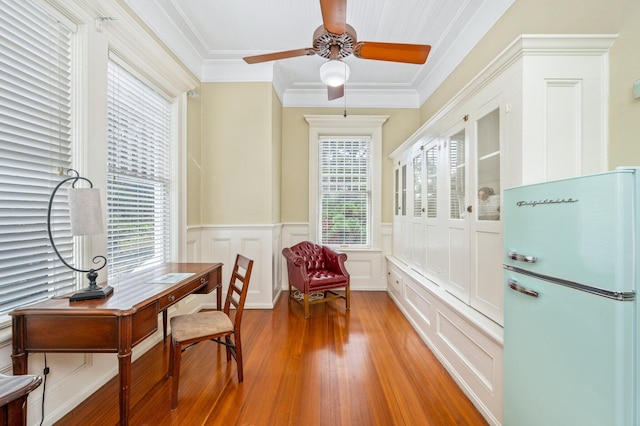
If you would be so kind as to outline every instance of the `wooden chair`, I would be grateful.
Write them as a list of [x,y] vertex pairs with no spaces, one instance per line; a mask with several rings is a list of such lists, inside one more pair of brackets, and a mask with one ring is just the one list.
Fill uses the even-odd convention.
[[[289,248],[283,248],[282,253],[287,262],[287,266],[289,286],[289,303],[292,298],[303,305],[305,320],[310,317],[309,307],[313,304],[322,303],[338,299],[344,299],[346,304],[346,310],[350,310],[350,276],[345,266],[348,254],[336,251],[327,246],[320,245],[307,241],[303,241]],[[344,295],[336,292],[337,289],[344,289]],[[297,288],[296,292],[292,291],[293,287]]]
[[[227,361],[233,356],[237,364],[238,382],[243,382],[243,367],[241,341],[241,321],[253,264],[252,260],[238,254],[233,269],[223,311],[208,311],[172,317],[170,321],[171,331],[171,342],[168,377],[173,377],[172,385],[171,404],[171,410],[177,408],[181,354],[190,347],[205,340],[211,340],[226,347]],[[230,309],[232,304],[235,308],[234,312]],[[241,269],[245,270],[243,275]]]

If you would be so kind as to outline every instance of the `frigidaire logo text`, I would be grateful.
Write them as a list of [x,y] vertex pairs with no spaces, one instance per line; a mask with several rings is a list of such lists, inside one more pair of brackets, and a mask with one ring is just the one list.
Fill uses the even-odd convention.
[[567,203],[574,203],[579,201],[577,199],[569,198],[560,198],[556,199],[548,199],[533,201],[520,201],[516,202],[517,207],[527,206],[534,207],[540,205],[560,204]]

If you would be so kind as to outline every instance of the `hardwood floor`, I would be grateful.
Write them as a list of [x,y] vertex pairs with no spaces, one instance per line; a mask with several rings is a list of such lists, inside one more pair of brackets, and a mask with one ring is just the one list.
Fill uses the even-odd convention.
[[[243,322],[244,383],[238,385],[235,361],[227,363],[223,347],[212,342],[204,342],[184,352],[182,361],[178,408],[170,412],[170,379],[166,378],[169,344],[159,343],[132,365],[131,425],[396,425],[483,425],[487,423],[429,350],[385,292],[352,292],[351,310],[345,313],[342,301],[311,306],[311,319],[305,321],[302,306],[294,302],[289,306],[285,292],[273,310],[246,310]],[[112,425],[118,423],[118,396],[115,378],[56,423],[60,425]]]

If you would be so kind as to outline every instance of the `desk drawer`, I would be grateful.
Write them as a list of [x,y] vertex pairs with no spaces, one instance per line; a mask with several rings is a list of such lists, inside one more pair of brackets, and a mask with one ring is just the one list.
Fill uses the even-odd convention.
[[117,335],[118,326],[117,317],[110,315],[53,315],[33,315],[25,318],[24,323],[25,347],[25,351],[54,352],[76,352],[80,351],[93,352],[116,352],[118,348]]
[[158,311],[156,303],[153,303],[141,309],[140,309],[133,315],[132,322],[132,345],[134,346],[157,330],[158,318]]
[[159,310],[162,311],[168,307],[173,304],[202,287],[206,287],[208,284],[208,275],[202,275],[189,282],[189,283],[175,290],[169,294],[162,297],[159,301]]

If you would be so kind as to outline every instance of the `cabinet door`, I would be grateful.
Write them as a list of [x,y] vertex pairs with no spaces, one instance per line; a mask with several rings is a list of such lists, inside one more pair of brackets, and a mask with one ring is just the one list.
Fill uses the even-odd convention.
[[468,258],[468,244],[469,240],[468,231],[468,214],[466,210],[467,202],[468,175],[467,154],[468,147],[467,140],[467,130],[463,127],[457,126],[449,135],[446,149],[447,169],[447,190],[446,194],[447,204],[447,213],[448,269],[447,290],[465,302],[469,303]]
[[411,231],[410,215],[408,215],[409,205],[411,201],[408,197],[410,192],[409,189],[410,170],[406,161],[398,162],[398,167],[394,170],[394,201],[395,205],[394,224],[394,234],[393,238],[394,252],[398,257],[407,263],[411,263],[411,250],[412,246]]
[[440,178],[441,162],[441,142],[435,141],[425,146],[424,189],[424,193],[425,213],[423,219],[425,231],[425,249],[426,253],[425,272],[429,275],[437,277],[441,277],[445,275],[445,269],[443,265],[444,254],[443,256],[442,229],[440,207],[439,194],[441,194],[440,185],[442,179]]
[[425,228],[423,217],[426,209],[423,204],[424,156],[424,151],[422,148],[414,154],[412,160],[412,197],[411,220],[411,236],[412,246],[411,251],[412,267],[420,272],[424,272],[426,268]]
[[402,249],[402,200],[401,196],[402,192],[401,185],[402,185],[401,176],[401,169],[399,161],[394,170],[394,197],[393,234],[393,252],[399,257],[401,257]]
[[502,114],[498,101],[488,104],[473,115],[473,129],[476,139],[473,168],[473,182],[475,182],[475,199],[470,205],[472,210],[470,225],[470,275],[469,279],[471,287],[470,305],[500,324],[503,324],[503,279],[502,264],[501,171],[501,145],[503,131],[501,130]]

